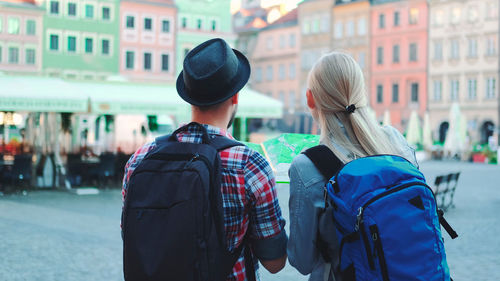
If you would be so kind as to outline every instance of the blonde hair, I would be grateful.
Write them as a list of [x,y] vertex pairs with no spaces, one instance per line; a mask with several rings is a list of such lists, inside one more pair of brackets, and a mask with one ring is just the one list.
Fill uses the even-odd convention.
[[[345,163],[353,159],[366,156],[380,154],[389,154],[402,155],[403,153],[399,147],[392,144],[388,136],[370,113],[366,93],[363,74],[357,62],[349,55],[339,52],[332,52],[321,57],[314,65],[308,76],[308,86],[311,91],[316,105],[321,133],[321,142],[329,147],[338,158]],[[346,155],[335,148],[334,143],[346,149],[350,153]],[[354,105],[356,109],[351,114],[346,110],[349,105]],[[341,126],[345,128],[346,135]]]

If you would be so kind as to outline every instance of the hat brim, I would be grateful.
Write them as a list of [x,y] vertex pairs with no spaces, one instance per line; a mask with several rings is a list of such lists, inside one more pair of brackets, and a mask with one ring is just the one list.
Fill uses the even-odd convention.
[[218,104],[230,98],[236,94],[245,86],[249,79],[251,70],[250,69],[250,65],[248,59],[240,52],[238,50],[232,49],[234,52],[239,62],[236,76],[239,77],[237,81],[233,86],[226,90],[226,93],[220,93],[225,95],[224,96],[216,100],[208,102],[202,102],[195,99],[188,95],[186,91],[183,76],[183,71],[179,73],[176,83],[176,88],[179,96],[185,101],[192,105],[199,106],[209,106],[213,105]]

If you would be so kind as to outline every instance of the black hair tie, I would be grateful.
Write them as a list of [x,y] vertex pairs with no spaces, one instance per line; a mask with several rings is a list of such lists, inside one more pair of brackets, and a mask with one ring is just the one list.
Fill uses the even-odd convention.
[[356,106],[354,104],[350,104],[352,105],[346,106],[346,111],[350,114],[354,113],[356,109]]

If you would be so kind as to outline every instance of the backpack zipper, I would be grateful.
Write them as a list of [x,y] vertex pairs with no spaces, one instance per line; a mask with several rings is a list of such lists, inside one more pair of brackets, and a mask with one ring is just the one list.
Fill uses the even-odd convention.
[[389,277],[388,273],[387,266],[383,249],[377,225],[375,224],[369,227],[376,254],[377,254],[382,275],[383,281],[389,281]]

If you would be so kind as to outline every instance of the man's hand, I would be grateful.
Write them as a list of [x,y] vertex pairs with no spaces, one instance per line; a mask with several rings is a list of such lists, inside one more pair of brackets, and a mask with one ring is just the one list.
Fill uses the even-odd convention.
[[280,258],[272,260],[264,261],[260,260],[260,262],[263,266],[263,267],[267,269],[270,273],[275,274],[282,270],[286,264],[287,256],[286,254]]

